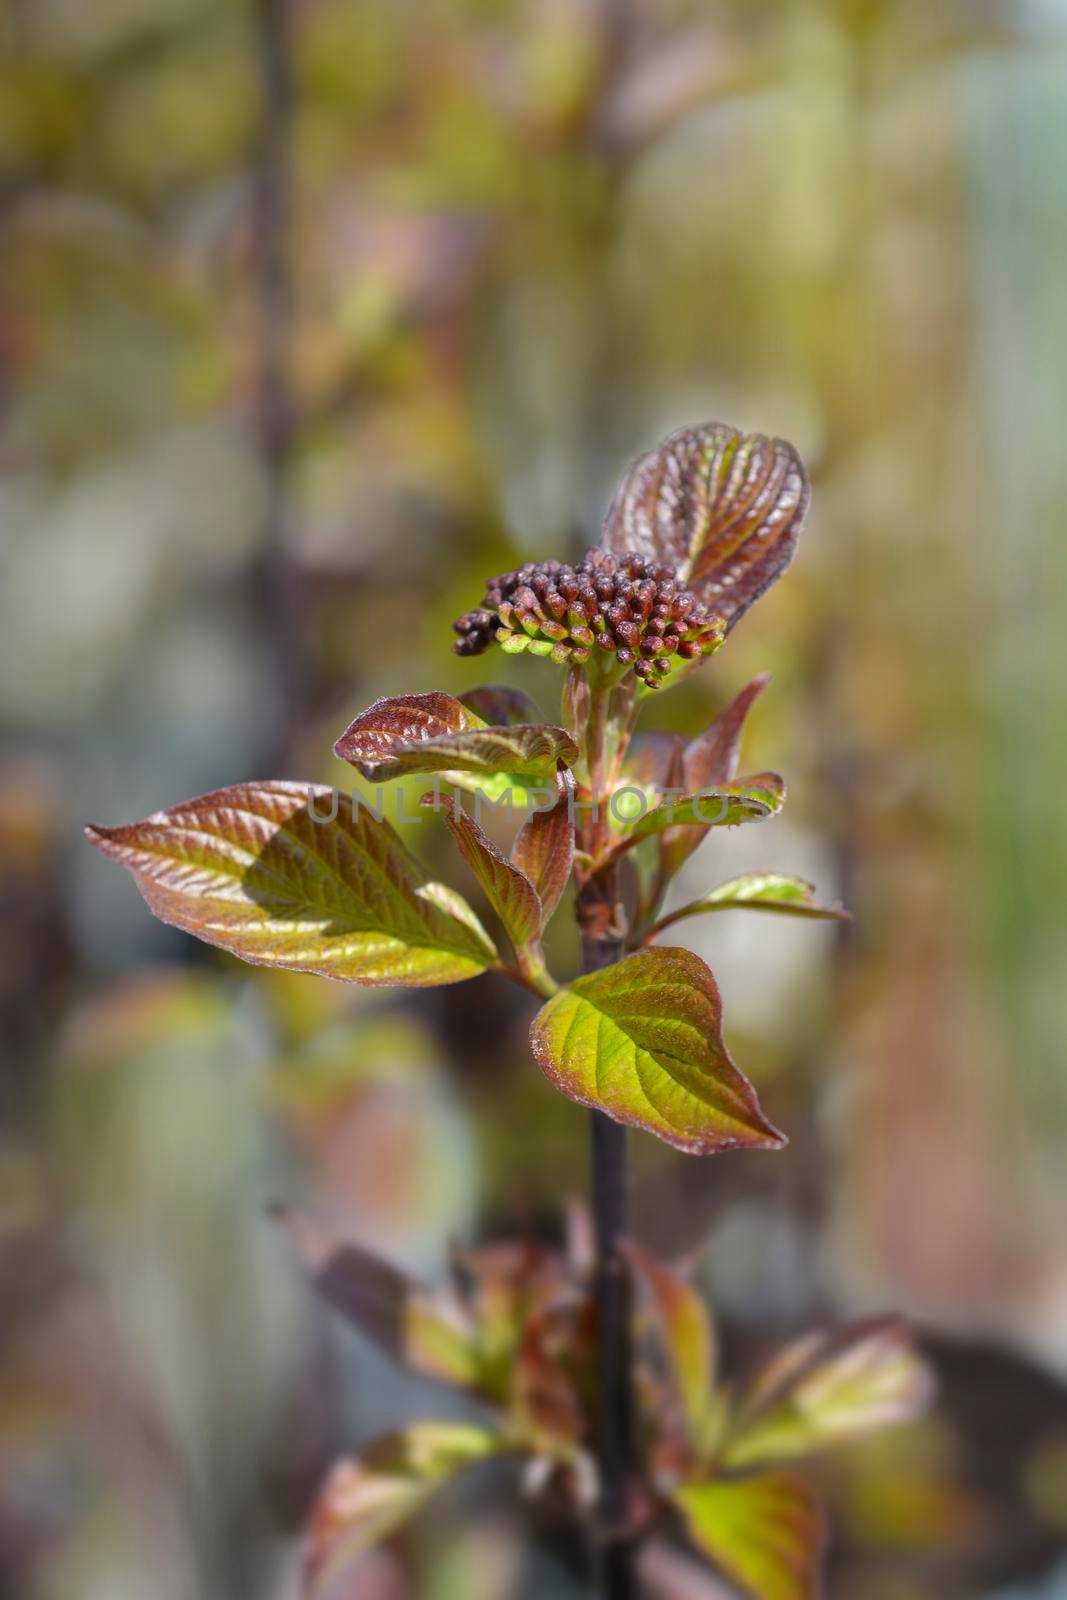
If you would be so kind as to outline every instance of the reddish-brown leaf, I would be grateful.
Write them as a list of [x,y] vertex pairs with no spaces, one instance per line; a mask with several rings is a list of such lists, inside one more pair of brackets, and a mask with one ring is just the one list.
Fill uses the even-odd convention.
[[757,434],[746,436],[725,424],[711,423],[682,430],[636,461],[624,477],[606,518],[602,544],[617,555],[630,550],[673,567],[702,599],[732,627],[759,596],[777,579],[792,557],[810,496],[806,472],[795,449],[784,441]]
[[770,682],[770,674],[760,674],[744,687],[734,699],[714,720],[705,731],[687,744],[682,755],[683,780],[688,790],[693,792],[709,786],[730,781],[737,776],[742,732],[749,711]]
[[480,1366],[479,1341],[475,1330],[459,1305],[446,1295],[435,1295],[386,1262],[301,1213],[278,1212],[321,1296],[383,1351],[424,1375],[463,1387],[477,1388]]
[[432,793],[422,797],[422,804],[441,811],[461,853],[481,885],[490,903],[500,918],[513,945],[520,947],[539,937],[542,924],[542,904],[536,889],[524,872],[510,861],[463,808],[459,798],[440,797]]
[[535,888],[542,906],[541,931],[545,927],[555,911],[571,875],[575,846],[574,827],[570,812],[572,787],[564,784],[556,804],[551,809],[534,811],[519,831],[512,848],[512,860]]
[[336,743],[334,752],[372,780],[386,780],[412,773],[453,772],[486,775],[506,774],[529,780],[554,779],[560,763],[570,765],[578,756],[577,742],[562,728],[546,724],[511,724],[490,727],[462,703],[445,694],[431,693],[380,699],[355,719]]
[[682,735],[663,731],[639,733],[632,742],[626,758],[625,769],[626,778],[642,789],[661,791],[669,787],[677,789],[685,786],[682,764],[682,758],[685,742]]
[[541,713],[532,698],[520,689],[502,685],[493,685],[475,688],[459,696],[459,701],[487,725],[511,725],[536,724],[542,721]]
[[[770,674],[761,674],[751,681],[715,719],[705,731],[685,745],[680,757],[683,784],[687,792],[693,793],[734,780],[739,768],[740,744],[746,718],[751,708],[770,682]],[[666,832],[663,839],[663,858],[667,874],[673,875],[702,842],[708,831],[705,827],[680,825]]]

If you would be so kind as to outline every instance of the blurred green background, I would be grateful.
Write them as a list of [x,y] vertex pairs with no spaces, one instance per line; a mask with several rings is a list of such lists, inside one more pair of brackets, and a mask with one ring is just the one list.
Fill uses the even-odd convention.
[[[752,721],[746,763],[787,774],[791,804],[770,831],[740,830],[690,863],[689,892],[750,866],[799,871],[857,913],[850,929],[741,915],[681,927],[720,979],[730,1047],[793,1142],[784,1154],[699,1162],[636,1138],[635,1231],[667,1254],[698,1249],[737,1372],[778,1338],[846,1314],[897,1306],[917,1318],[943,1380],[935,1416],[838,1459],[821,1477],[833,1511],[832,1600],[1006,1600],[1067,1595],[1067,1073],[1067,836],[1061,823],[1067,775],[1067,7],[1062,0],[53,0],[5,0],[0,10],[0,844],[0,1594],[7,1600],[283,1600],[296,1594],[296,1534],[310,1493],[333,1454],[442,1400],[394,1371],[314,1300],[267,1206],[294,1202],[431,1278],[448,1248],[530,1221],[551,1236],[585,1179],[584,1118],[541,1079],[525,1051],[530,1005],[489,978],[412,998],[251,971],[152,922],[128,878],[90,851],[79,834],[252,775],[352,781],[328,750],[348,720],[378,694],[516,678],[514,664],[454,659],[449,624],[492,571],[590,544],[620,470],[674,426],[713,417],[793,439],[813,469],[815,504],[793,569],[689,686],[655,705],[655,718],[696,730],[758,670],[775,676]],[[357,1600],[492,1600],[579,1592],[502,1485],[499,1495],[443,1501],[365,1568]],[[519,676],[554,716],[559,674],[523,661]],[[410,829],[417,850],[447,862],[432,819]],[[559,971],[575,959],[565,928],[552,952]]]

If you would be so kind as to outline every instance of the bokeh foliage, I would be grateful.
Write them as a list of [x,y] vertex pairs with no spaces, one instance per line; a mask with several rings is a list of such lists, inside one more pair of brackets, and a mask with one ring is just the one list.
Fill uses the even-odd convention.
[[[448,656],[449,625],[493,571],[591,543],[621,467],[674,426],[709,416],[794,439],[814,471],[815,506],[792,574],[662,714],[694,733],[759,671],[775,675],[753,716],[745,770],[779,765],[792,779],[787,817],[711,840],[691,862],[679,904],[769,862],[848,902],[852,926],[736,914],[674,928],[716,971],[734,1044],[793,1144],[771,1164],[738,1154],[728,1175],[650,1146],[638,1150],[637,1231],[660,1249],[702,1248],[726,1336],[754,1354],[816,1320],[898,1305],[935,1329],[946,1401],[938,1418],[825,1469],[837,1521],[834,1596],[1028,1593],[1064,1541],[1063,1058],[1067,861],[1057,802],[1064,783],[1067,337],[1059,264],[1067,250],[1067,20],[1059,0],[718,0],[291,0],[291,110],[265,94],[265,8],[248,0],[7,0],[0,14],[1,711],[9,732],[0,779],[3,908],[0,1235],[5,1383],[0,1399],[0,1567],[12,1593],[44,1597],[290,1593],[291,1533],[326,1458],[426,1404],[314,1305],[265,1207],[292,1198],[322,1208],[400,1263],[433,1275],[453,1234],[472,1242],[525,1220],[550,1232],[585,1171],[581,1123],[524,1062],[528,1012],[484,981],[398,1003],[199,955],[148,920],[134,891],[78,842],[82,821],[141,817],[179,796],[274,772],[362,782],[320,752],[376,694],[480,683],[481,665]],[[566,1593],[567,1551],[522,1542],[512,1502],[493,1487],[468,1535],[447,1503],[367,1573],[368,1594]],[[286,232],[280,299],[265,284],[264,154],[279,163]],[[403,836],[438,870],[444,829],[428,817]],[[551,963],[564,972],[575,958],[561,917]]]

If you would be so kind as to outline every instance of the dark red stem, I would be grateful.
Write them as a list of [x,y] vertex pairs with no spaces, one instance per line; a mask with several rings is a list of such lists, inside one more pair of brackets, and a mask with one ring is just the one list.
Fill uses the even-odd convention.
[[[627,1517],[633,1441],[629,1277],[618,1245],[627,1231],[628,1190],[626,1129],[595,1109],[590,1112],[591,1187],[596,1249],[595,1298],[599,1348],[598,1379],[597,1454],[600,1489],[597,1535],[597,1589],[599,1600],[631,1600],[635,1593],[634,1548]],[[593,877],[579,887],[577,909],[581,939],[583,972],[592,972],[620,960],[623,948],[614,869]]]

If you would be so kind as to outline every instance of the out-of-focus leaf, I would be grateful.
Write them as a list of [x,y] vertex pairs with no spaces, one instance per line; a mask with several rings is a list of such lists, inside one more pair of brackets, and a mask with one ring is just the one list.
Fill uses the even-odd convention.
[[652,1539],[644,1542],[638,1554],[638,1574],[649,1600],[736,1600],[736,1592],[708,1570],[706,1565],[672,1547],[663,1541]]
[[722,1459],[731,1467],[746,1467],[793,1458],[888,1426],[913,1420],[926,1409],[935,1390],[931,1370],[916,1350],[907,1325],[900,1319],[888,1316],[805,1337],[791,1345],[766,1367],[742,1402]]
[[719,422],[683,429],[634,463],[624,477],[606,518],[602,543],[617,555],[630,550],[675,568],[699,597],[732,627],[786,567],[793,554],[810,497],[807,476],[796,450],[786,441],[742,433]]
[[630,831],[630,837],[641,838],[669,827],[698,824],[703,828],[737,825],[744,822],[761,821],[777,813],[785,802],[785,784],[778,774],[765,771],[715,788],[665,801],[636,821]]
[[535,888],[542,906],[541,929],[549,922],[568,883],[573,865],[575,844],[573,823],[570,812],[570,791],[565,787],[555,805],[550,809],[535,810],[518,833],[512,849],[512,860]]
[[729,909],[753,909],[817,919],[849,920],[849,913],[839,905],[823,905],[814,899],[814,886],[802,879],[779,874],[747,874],[727,881],[661,919],[650,936],[659,934],[668,927],[686,918]]
[[820,1568],[825,1522],[813,1493],[803,1481],[784,1475],[769,1475],[737,1480],[720,1479],[682,1484],[671,1495],[683,1515],[693,1542],[755,1600],[816,1600],[821,1593]]
[[517,1356],[525,1324],[535,1312],[553,1302],[565,1289],[566,1278],[563,1260],[532,1238],[512,1240],[454,1253],[453,1266],[459,1300],[476,1329],[479,1362],[478,1391],[497,1402],[505,1402],[512,1390]]
[[388,823],[334,791],[317,786],[275,781],[231,786],[154,814],[142,822],[113,828],[88,827],[87,836],[96,847],[129,868],[151,910],[164,921],[248,961],[368,985],[439,985],[475,976],[496,962],[496,949],[466,901],[445,886],[430,880]]
[[520,689],[501,685],[493,685],[473,689],[458,697],[461,703],[471,711],[484,723],[490,725],[510,725],[539,724],[542,720],[539,708],[529,695]]
[[626,756],[625,771],[627,781],[650,792],[659,792],[669,786],[676,788],[687,787],[683,774],[682,759],[685,742],[681,735],[662,731],[639,733],[634,739]]
[[400,1525],[441,1485],[464,1469],[508,1447],[503,1436],[481,1428],[452,1423],[426,1422],[414,1424],[378,1441],[359,1457],[345,1458],[334,1465],[312,1509],[308,1526],[303,1589],[306,1600],[313,1600],[342,1579],[349,1563]]
[[636,1241],[630,1240],[624,1246],[625,1253],[645,1285],[653,1304],[691,1442],[699,1450],[703,1443],[713,1404],[715,1364],[715,1335],[708,1307],[689,1282],[677,1272],[667,1269]]
[[440,809],[460,851],[481,885],[488,899],[501,920],[510,940],[518,948],[538,938],[542,924],[542,906],[537,891],[524,872],[511,863],[461,806],[458,798],[438,800],[436,795],[423,796],[422,804]]
[[590,1388],[596,1347],[588,1298],[577,1303],[571,1296],[565,1303],[535,1306],[523,1323],[515,1360],[512,1411],[515,1423],[531,1446],[550,1455],[571,1459],[589,1424],[581,1390]]
[[534,1055],[545,1074],[573,1101],[598,1108],[619,1122],[642,1128],[677,1148],[699,1155],[732,1148],[779,1148],[787,1141],[762,1114],[754,1089],[731,1060],[721,1034],[721,1000],[713,975],[701,959],[685,949],[649,949],[574,982],[550,1000],[534,1020],[530,1036]]
[[380,699],[353,721],[335,745],[335,754],[355,766],[367,779],[391,779],[408,773],[467,772],[488,775],[503,773],[526,779],[554,779],[559,763],[570,765],[577,757],[578,745],[564,729],[548,724],[511,724],[491,728],[459,701],[446,694],[431,693]]
[[479,1365],[476,1334],[459,1307],[435,1296],[388,1263],[348,1241],[341,1240],[306,1216],[282,1211],[280,1215],[323,1298],[386,1353],[426,1375],[466,1387],[475,1386]]

